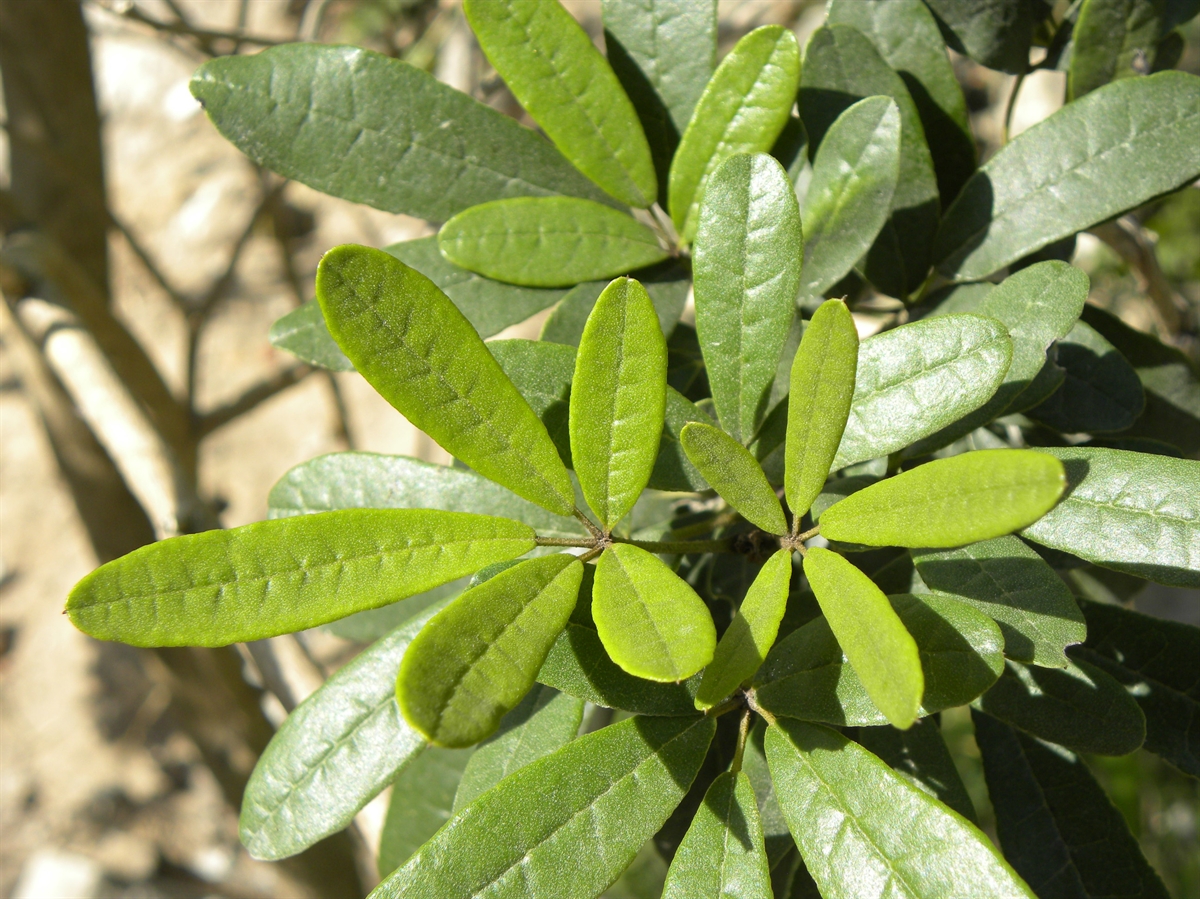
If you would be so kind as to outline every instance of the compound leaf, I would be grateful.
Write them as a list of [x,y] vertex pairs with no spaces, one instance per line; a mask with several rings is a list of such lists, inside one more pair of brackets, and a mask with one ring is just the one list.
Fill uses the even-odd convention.
[[892,769],[924,792],[937,799],[969,821],[976,822],[975,809],[955,765],[941,732],[937,718],[931,716],[919,720],[910,728],[902,731],[890,726],[860,727],[854,737],[857,743],[889,765]]
[[387,812],[380,838],[377,860],[377,869],[381,877],[385,877],[404,863],[430,838],[440,829],[451,816],[456,791],[474,750],[467,749],[448,749],[431,746],[424,750],[412,763],[405,767],[393,784]]
[[330,335],[318,302],[314,298],[276,320],[271,326],[268,337],[271,344],[292,354],[308,364],[333,371],[351,371],[355,368]]
[[689,459],[718,494],[752,524],[768,533],[780,535],[787,532],[787,523],[778,497],[750,452],[725,432],[705,423],[688,423],[681,432],[680,441]]

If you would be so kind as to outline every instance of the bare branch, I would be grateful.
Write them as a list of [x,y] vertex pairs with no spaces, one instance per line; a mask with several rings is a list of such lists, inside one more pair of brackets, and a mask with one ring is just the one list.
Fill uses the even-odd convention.
[[253,409],[263,402],[302,380],[315,370],[305,365],[297,365],[284,371],[246,391],[236,400],[199,417],[197,426],[198,438],[202,438],[219,428]]

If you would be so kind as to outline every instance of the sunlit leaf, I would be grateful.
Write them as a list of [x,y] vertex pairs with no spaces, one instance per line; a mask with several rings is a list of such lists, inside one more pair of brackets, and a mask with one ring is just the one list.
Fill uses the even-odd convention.
[[918,721],[910,728],[902,731],[890,726],[862,727],[853,735],[856,742],[888,764],[895,771],[914,785],[972,822],[976,821],[975,809],[942,736],[938,719],[931,716]]
[[680,436],[681,443],[689,459],[719,494],[746,519],[768,533],[783,534],[787,532],[787,523],[778,497],[750,452],[733,438],[713,426],[701,423],[691,423],[684,427]]

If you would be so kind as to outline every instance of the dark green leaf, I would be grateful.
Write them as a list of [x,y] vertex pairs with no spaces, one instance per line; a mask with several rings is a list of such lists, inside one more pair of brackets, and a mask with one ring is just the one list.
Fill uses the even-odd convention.
[[696,326],[718,417],[725,431],[744,444],[750,441],[766,413],[776,369],[794,314],[804,252],[799,209],[791,182],[777,161],[761,153],[728,157],[712,174],[701,206],[693,253]]
[[743,759],[743,770],[750,780],[756,796],[768,862],[771,871],[775,895],[788,895],[781,892],[779,885],[789,886],[793,870],[799,862],[795,846],[775,796],[775,787],[769,771],[764,745],[766,722],[760,718],[753,727],[746,741]]
[[[1073,100],[1116,79],[1136,76],[1164,68],[1173,68],[1174,62],[1159,66],[1160,43],[1173,28],[1195,15],[1199,6],[1193,2],[1174,0],[1085,0],[1081,6],[1071,35],[1072,45],[1068,75],[1068,99]],[[1163,47],[1168,55],[1171,48]]]
[[371,894],[372,899],[470,899],[485,891],[550,899],[568,899],[600,893],[628,865],[644,842],[657,831],[684,795],[700,768],[716,727],[712,719],[660,719],[636,717],[585,736],[521,770],[462,810],[401,869],[386,880]]
[[723,431],[704,423],[690,423],[682,430],[680,440],[688,457],[705,478],[730,505],[755,526],[769,533],[780,535],[787,532],[787,523],[778,497],[750,452]]
[[783,720],[767,730],[766,750],[779,801],[807,867],[825,899],[856,899],[863,896],[886,896],[898,899],[922,899],[929,896],[971,897],[975,899],[1033,899],[1033,894],[1002,859],[982,832],[899,775],[869,752],[831,729]]
[[190,88],[220,132],[257,163],[328,194],[394,212],[441,222],[475,204],[506,197],[566,194],[600,200],[605,195],[585,179],[560,153],[531,130],[410,65],[358,47],[291,43],[252,55],[232,55],[210,60],[193,77]]
[[1030,738],[985,715],[973,711],[975,732],[995,813],[998,836],[1007,859],[1040,896],[1069,896],[1087,899],[1169,899],[1166,890],[1141,853],[1124,820],[1078,756]]
[[355,368],[330,335],[318,303],[314,298],[274,322],[269,332],[269,341],[273,346],[285,350],[305,362],[332,371],[351,371]]
[[703,491],[709,489],[709,484],[687,457],[680,440],[683,428],[694,422],[712,426],[712,419],[694,404],[672,388],[668,386],[664,430],[660,441],[659,452],[648,486],[654,489],[672,491]]
[[544,427],[454,304],[428,279],[385,252],[346,245],[326,253],[317,272],[317,293],[332,334],[369,383],[410,421],[455,456],[485,476],[553,512],[569,516],[574,506],[574,492],[564,466]]
[[145,546],[90,573],[73,588],[66,609],[76,627],[93,636],[140,646],[218,646],[307,629],[365,609],[376,608],[425,591],[496,562],[520,556],[534,547],[534,531],[520,522],[474,514],[422,510],[346,510],[263,522],[179,537]]
[[789,180],[795,185],[808,161],[808,136],[801,119],[795,115],[791,115],[785,125],[771,150],[771,155],[778,160],[788,173]]
[[[639,279],[654,304],[663,333],[669,337],[674,330],[685,307],[691,284],[690,275],[686,268],[677,262],[668,262],[639,272]],[[543,326],[539,339],[578,347],[587,318],[607,282],[595,281],[581,284],[569,291],[551,313]]]
[[1034,4],[1026,0],[924,0],[936,16],[949,45],[958,52],[967,55],[986,66],[1013,74],[1023,74],[1029,69],[1029,55],[1035,24]]
[[920,720],[907,730],[902,731],[890,726],[865,727],[858,730],[854,737],[859,744],[882,760],[912,784],[940,801],[968,820],[976,822],[975,809],[958,772],[942,734],[938,720],[931,716]]
[[376,867],[381,877],[385,877],[403,864],[451,818],[456,789],[474,750],[429,747],[404,769],[393,785],[387,814],[381,834]]
[[942,221],[934,251],[941,273],[963,281],[982,278],[1037,249],[1135,207],[1196,178],[1200,171],[1200,111],[1194,102],[1200,81],[1195,75],[1165,71],[1145,78],[1123,79],[1070,104],[1004,146],[972,176]]

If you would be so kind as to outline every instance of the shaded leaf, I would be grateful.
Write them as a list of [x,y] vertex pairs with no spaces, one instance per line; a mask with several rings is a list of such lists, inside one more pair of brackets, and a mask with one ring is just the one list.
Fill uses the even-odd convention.
[[278,319],[272,324],[268,337],[271,344],[292,354],[304,362],[332,371],[351,371],[355,368],[330,335],[318,303],[314,298]]
[[[663,333],[669,337],[674,330],[685,307],[691,284],[690,274],[686,268],[676,262],[667,262],[639,273],[639,279],[654,304]],[[575,346],[579,344],[587,318],[607,282],[595,281],[578,285],[566,294],[547,319],[539,336],[540,340]]]
[[795,185],[808,161],[808,136],[801,119],[795,115],[791,115],[772,148],[770,153],[785,169],[791,182]]
[[1072,41],[1067,86],[1068,100],[1073,100],[1116,79],[1138,76],[1162,68],[1173,68],[1173,61],[1160,67],[1160,55],[1169,56],[1171,52],[1169,45],[1160,50],[1161,42],[1174,28],[1200,11],[1200,6],[1193,2],[1173,0],[1086,0],[1080,7],[1071,36]]
[[660,442],[658,456],[648,484],[653,489],[672,491],[703,491],[709,489],[710,485],[688,457],[680,441],[683,429],[689,424],[694,422],[712,426],[712,419],[703,411],[672,388],[668,386],[664,428]]
[[771,534],[783,534],[787,532],[787,523],[778,497],[750,452],[734,439],[715,427],[701,423],[689,423],[681,432],[680,441],[688,457],[705,478],[730,505],[755,526]]
[[793,870],[799,862],[795,845],[775,796],[775,787],[771,777],[765,753],[764,742],[767,724],[761,717],[753,726],[745,744],[743,759],[743,770],[749,779],[755,792],[769,868],[771,872],[774,891],[777,896],[782,894],[779,886],[789,886]]
[[902,731],[890,726],[883,726],[859,728],[854,736],[856,742],[886,763],[899,774],[927,794],[937,799],[969,821],[976,822],[975,809],[954,763],[935,717],[928,717],[920,720],[907,730]]
[[456,790],[465,768],[473,754],[473,750],[429,747],[401,772],[393,785],[387,813],[381,834],[376,866],[381,877],[385,877],[403,864],[451,818]]
[[1034,5],[1027,0],[925,0],[937,18],[948,44],[955,50],[991,68],[1014,74],[1025,73],[1029,67],[1029,51],[1032,43],[1035,24]]

